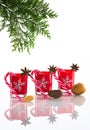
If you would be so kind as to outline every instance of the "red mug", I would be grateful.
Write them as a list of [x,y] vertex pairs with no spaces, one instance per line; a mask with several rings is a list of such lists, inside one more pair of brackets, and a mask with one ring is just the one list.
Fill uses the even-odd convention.
[[69,92],[72,88],[72,87],[74,84],[74,71],[69,69],[63,69],[65,70],[59,69],[57,70],[58,74],[58,82],[59,80],[58,85],[58,89],[62,89],[63,92],[68,91]]
[[41,95],[41,94],[45,96],[48,92],[49,91],[52,89],[52,73],[47,71],[41,71],[35,70],[31,72],[32,79],[35,84],[35,91],[36,95]]
[[[8,86],[9,86],[10,90],[11,97],[16,97],[16,94],[20,96],[20,97],[24,97],[27,93],[27,83],[28,77],[29,76],[18,73],[7,73],[5,77],[5,81]],[[8,80],[8,76],[9,78],[9,83]]]

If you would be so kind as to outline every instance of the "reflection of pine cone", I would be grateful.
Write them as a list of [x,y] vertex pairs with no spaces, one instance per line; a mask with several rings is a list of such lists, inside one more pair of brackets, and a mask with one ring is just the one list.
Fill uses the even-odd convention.
[[63,94],[61,90],[52,90],[48,92],[48,95],[51,97],[56,98],[54,99],[61,97]]
[[71,91],[75,94],[78,95],[83,94],[86,90],[83,84],[82,83],[78,83],[74,85],[73,86]]

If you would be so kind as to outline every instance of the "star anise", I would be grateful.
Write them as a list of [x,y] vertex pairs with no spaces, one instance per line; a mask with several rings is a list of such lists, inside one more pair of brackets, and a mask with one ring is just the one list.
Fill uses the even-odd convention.
[[50,65],[48,69],[50,70],[48,71],[53,73],[57,71],[56,70],[57,67],[53,65],[51,67]]
[[73,65],[69,67],[71,67],[71,70],[76,71],[80,70],[79,69],[79,66],[76,64],[71,64]]
[[32,123],[28,120],[32,119],[29,117],[28,118],[24,120],[20,120],[23,122],[20,124],[25,126],[30,124]]
[[20,74],[30,76],[30,74],[31,70],[30,70],[25,67],[24,69],[21,69],[22,73]]

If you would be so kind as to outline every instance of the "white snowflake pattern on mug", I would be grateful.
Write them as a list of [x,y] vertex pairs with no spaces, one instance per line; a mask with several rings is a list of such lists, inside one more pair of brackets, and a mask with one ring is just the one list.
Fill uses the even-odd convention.
[[45,77],[41,77],[43,78],[41,80],[37,80],[37,81],[40,85],[40,87],[46,89],[47,88],[47,84],[50,82],[46,80]]
[[66,78],[61,78],[61,79],[65,86],[71,87],[70,86],[70,85],[72,82],[72,80],[70,80],[69,76],[64,77]]
[[25,85],[25,82],[21,82],[21,77],[20,80],[19,78],[17,82],[13,82],[14,88],[14,89],[18,89],[20,92],[22,90],[22,86]]

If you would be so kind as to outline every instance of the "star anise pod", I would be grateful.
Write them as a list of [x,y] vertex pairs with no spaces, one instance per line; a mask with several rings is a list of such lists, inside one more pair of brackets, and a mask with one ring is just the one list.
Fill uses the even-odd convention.
[[22,73],[20,74],[30,76],[30,74],[28,74],[32,71],[30,70],[25,67],[24,69],[21,69]]
[[57,71],[56,70],[57,67],[53,65],[51,67],[50,65],[48,69],[50,70],[48,71],[53,73]]
[[80,70],[79,69],[79,66],[76,64],[71,64],[73,65],[69,67],[71,67],[71,70],[76,71]]

